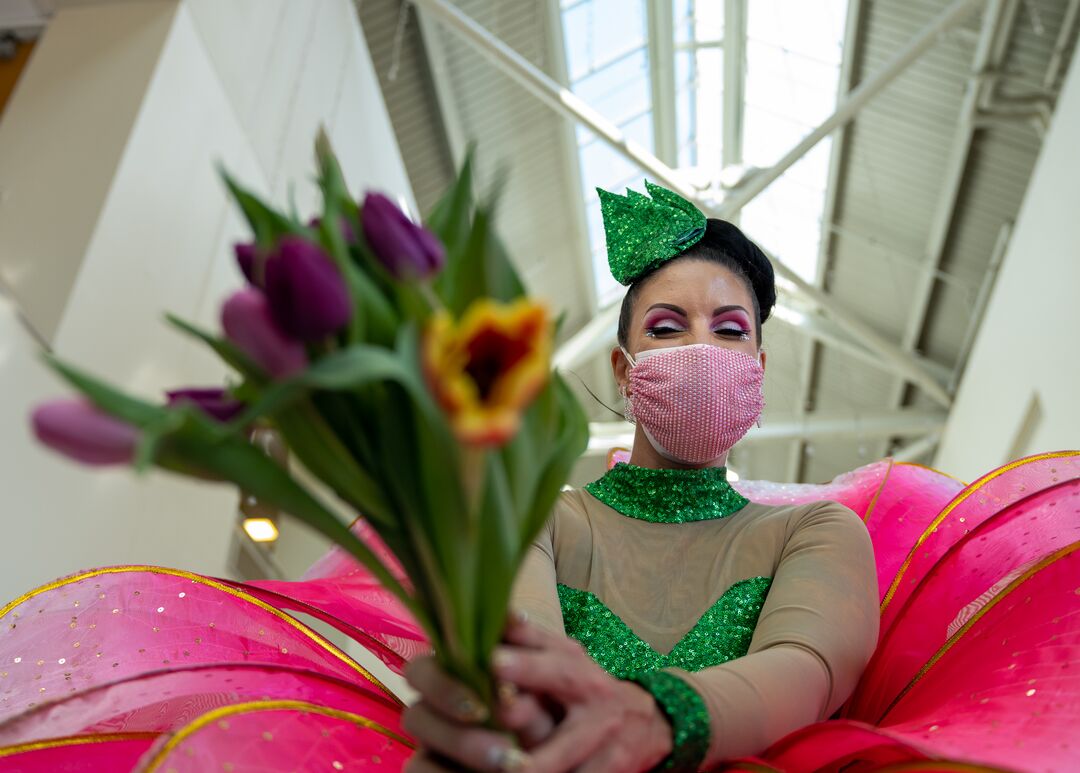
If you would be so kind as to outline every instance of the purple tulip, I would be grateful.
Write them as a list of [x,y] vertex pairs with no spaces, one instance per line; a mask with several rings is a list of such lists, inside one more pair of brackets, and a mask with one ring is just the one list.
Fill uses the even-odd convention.
[[351,299],[343,278],[337,267],[319,246],[300,237],[286,236],[280,240],[265,266],[265,290],[274,319],[282,330],[293,337],[305,341],[319,341],[336,332],[348,322],[352,314]]
[[98,466],[132,463],[140,432],[134,427],[108,415],[83,398],[54,400],[37,406],[32,415],[33,431],[40,442],[57,452],[85,464]]
[[439,271],[445,262],[445,251],[443,246],[430,231],[413,223],[390,199],[380,193],[368,193],[365,197],[362,210],[362,226],[366,240],[373,251],[390,273],[399,280],[425,278]]
[[243,403],[235,399],[225,390],[221,388],[187,388],[167,391],[168,405],[192,404],[212,418],[222,422],[232,421],[243,409]]
[[222,310],[222,325],[227,337],[270,375],[277,378],[284,378],[303,370],[307,364],[307,357],[302,343],[287,336],[278,326],[271,314],[269,302],[262,292],[254,288],[245,288],[234,293],[225,303]]
[[249,283],[257,286],[261,283],[257,281],[256,274],[256,266],[259,255],[259,251],[257,247],[254,243],[238,243],[234,245],[234,250],[238,266]]

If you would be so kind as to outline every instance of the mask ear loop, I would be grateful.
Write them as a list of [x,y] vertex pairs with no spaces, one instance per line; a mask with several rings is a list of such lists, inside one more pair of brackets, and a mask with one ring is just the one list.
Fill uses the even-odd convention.
[[[625,420],[632,424],[636,424],[631,408],[631,404],[627,395],[627,391],[625,386],[620,386],[619,391],[624,402],[623,415]],[[619,347],[630,366],[632,369],[636,364],[634,358],[630,354],[621,344]]]
[[[759,412],[756,422],[756,427],[760,429],[762,425],[761,420],[761,415]],[[758,354],[758,361],[760,366],[762,364],[761,360],[762,352],[760,348]]]

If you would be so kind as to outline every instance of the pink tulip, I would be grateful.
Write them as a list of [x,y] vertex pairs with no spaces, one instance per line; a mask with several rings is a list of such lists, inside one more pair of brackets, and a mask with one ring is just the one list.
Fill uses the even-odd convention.
[[33,431],[40,442],[52,449],[70,458],[85,464],[98,466],[132,463],[140,432],[134,427],[104,413],[87,400],[80,398],[54,400],[37,406],[32,415]]
[[238,347],[269,374],[276,378],[285,378],[303,370],[307,365],[307,356],[302,343],[287,336],[276,324],[271,314],[268,300],[262,292],[255,288],[248,287],[234,293],[225,303],[222,310],[222,325],[227,338]]

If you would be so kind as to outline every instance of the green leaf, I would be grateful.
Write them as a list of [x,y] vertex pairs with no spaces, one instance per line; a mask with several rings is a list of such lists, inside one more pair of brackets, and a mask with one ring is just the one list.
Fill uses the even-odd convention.
[[132,397],[79,369],[65,363],[51,355],[45,354],[45,362],[70,384],[87,397],[101,410],[136,427],[143,429],[158,424],[163,424],[169,420],[170,410],[160,405],[154,404]]
[[259,246],[268,247],[275,243],[280,236],[289,233],[302,233],[303,228],[300,223],[276,211],[267,205],[258,197],[241,186],[225,171],[224,167],[219,166],[219,173],[251,228]]
[[395,515],[386,502],[382,487],[369,472],[360,466],[310,403],[304,402],[279,412],[273,420],[281,431],[289,448],[310,472],[331,488],[337,496],[368,518],[374,524],[394,521]]
[[436,204],[425,220],[425,224],[442,242],[449,253],[465,241],[468,233],[473,199],[472,195],[474,146],[470,145],[460,170],[452,186]]
[[246,408],[242,414],[225,426],[222,432],[233,432],[260,417],[270,417],[302,399],[313,389],[332,391],[353,391],[373,383],[390,382],[401,384],[425,412],[429,421],[435,417],[435,407],[422,384],[411,369],[406,365],[401,354],[382,347],[365,344],[356,344],[322,357],[296,376],[269,385],[262,393],[258,400]]
[[247,379],[258,384],[264,383],[268,380],[266,374],[242,351],[232,343],[226,339],[215,336],[170,313],[166,315],[167,321],[181,331],[203,342],[213,350],[227,364]]
[[514,507],[505,469],[498,454],[488,454],[485,475],[485,489],[479,519],[479,547],[475,578],[477,639],[480,657],[485,660],[501,637],[505,622],[506,610],[519,559],[523,551],[519,520],[519,511]]
[[185,425],[170,436],[162,448],[158,464],[164,468],[186,472],[194,468],[204,470],[238,485],[260,499],[293,515],[346,549],[374,574],[377,579],[423,620],[427,617],[400,584],[378,559],[331,511],[291,478],[286,471],[249,443],[237,438],[220,439],[208,433],[204,422],[191,415]]

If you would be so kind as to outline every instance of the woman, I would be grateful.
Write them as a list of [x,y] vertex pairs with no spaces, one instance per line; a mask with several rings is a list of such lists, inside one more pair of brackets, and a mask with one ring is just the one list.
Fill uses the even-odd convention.
[[[728,451],[759,417],[764,363],[760,330],[775,301],[772,268],[763,253],[732,224],[711,218],[696,238],[679,238],[687,229],[669,202],[675,194],[650,186],[653,200],[627,200],[602,192],[611,266],[616,278],[629,285],[622,306],[611,368],[636,425],[632,456],[583,490],[566,491],[522,570],[515,596],[520,613],[496,659],[496,675],[505,682],[501,725],[516,732],[522,751],[505,735],[467,726],[474,703],[439,672],[431,659],[416,661],[407,675],[424,698],[404,714],[404,725],[427,749],[412,760],[410,771],[444,769],[435,754],[475,769],[641,771],[657,766],[688,771],[759,751],[799,727],[827,717],[849,696],[877,640],[878,612],[874,558],[865,525],[851,510],[833,501],[774,507],[750,503],[727,484],[725,467]],[[638,258],[642,246],[653,251],[645,261]]]
[[[761,328],[775,301],[771,268],[761,252],[731,224],[709,220],[672,192],[648,185],[652,197],[601,193],[612,273],[628,286],[611,366],[637,430],[631,458],[583,489],[565,492],[521,569],[514,601],[517,610],[494,664],[501,699],[494,719],[436,667],[413,620],[357,565],[334,550],[298,582],[234,583],[161,567],[125,566],[86,571],[28,592],[0,609],[0,771],[153,771],[436,770],[465,766],[482,770],[590,771],[693,770],[742,755],[759,755],[733,770],[1077,770],[1080,758],[1072,740],[1080,712],[1080,453],[1055,451],[1012,462],[967,485],[925,468],[883,460],[839,477],[831,484],[796,487],[726,482],[726,454],[761,411]],[[337,627],[398,671],[405,666],[422,699],[409,709],[358,663],[289,613],[299,611]],[[360,521],[354,528],[388,562],[391,557]],[[506,734],[486,729],[496,718]]]

